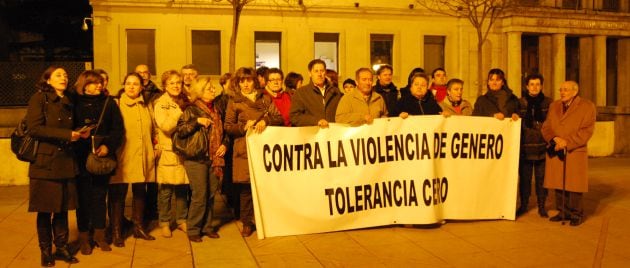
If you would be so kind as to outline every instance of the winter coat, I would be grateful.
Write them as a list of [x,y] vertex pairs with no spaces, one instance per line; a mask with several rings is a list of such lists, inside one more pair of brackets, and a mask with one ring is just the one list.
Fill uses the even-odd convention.
[[[520,105],[519,114],[522,120],[521,135],[521,158],[527,160],[544,160],[545,158],[547,144],[542,135],[541,129],[547,115],[552,99],[543,95],[542,91],[537,97],[531,97],[525,94],[519,101]],[[528,113],[528,98],[540,103],[537,110],[533,112],[537,115]]]
[[158,143],[155,148],[161,151],[157,167],[157,182],[161,184],[190,184],[183,164],[183,158],[172,150],[172,135],[175,130],[179,119],[183,113],[178,104],[171,98],[169,94],[164,94],[156,100],[154,107],[154,117],[157,128],[157,137]]
[[[74,114],[75,128],[80,128],[84,126],[95,125],[97,124],[106,101],[108,99],[101,123],[99,127],[91,130],[91,135],[99,137],[96,141],[94,150],[101,145],[107,146],[109,156],[113,156],[120,146],[125,132],[121,114],[118,106],[112,97],[101,94],[99,95],[76,95],[76,101]],[[85,168],[85,162],[87,161],[88,155],[92,153],[92,138],[78,140],[75,144],[77,158],[81,174],[89,174]]]
[[73,124],[73,105],[68,96],[61,98],[53,91],[38,91],[30,98],[26,115],[26,121],[27,127],[31,136],[39,140],[39,144],[35,161],[29,165],[29,172],[28,176],[31,178],[50,179],[67,179],[74,178],[78,173],[78,168],[74,151],[71,147],[70,143]]
[[291,102],[290,114],[289,118],[293,126],[316,126],[321,119],[324,119],[330,123],[335,121],[335,116],[337,107],[342,95],[338,88],[330,85],[326,84],[325,96],[322,96],[320,89],[314,86],[312,82],[298,89],[292,97]]
[[228,103],[225,119],[224,130],[233,138],[233,182],[238,183],[250,183],[249,169],[246,142],[246,130],[243,129],[248,120],[264,120],[267,126],[280,126],[284,123],[282,117],[269,96],[264,94],[262,90],[258,90],[255,103],[238,92],[234,96]]
[[462,100],[459,106],[460,106],[460,113],[457,113],[452,103],[447,96],[442,101],[438,103],[442,110],[448,112],[452,115],[461,115],[468,116],[472,115],[473,111],[472,105],[469,101],[465,100]]
[[[373,86],[373,92],[380,94],[383,98],[387,107],[389,116],[394,116],[398,100],[398,90],[396,86],[395,86],[393,82],[388,85],[384,87],[380,85],[380,81],[377,80],[376,85]],[[408,93],[408,91],[404,91],[403,92],[401,88],[401,95],[404,93]]]
[[472,116],[480,116],[493,117],[495,113],[503,112],[505,117],[511,117],[513,113],[519,113],[519,101],[518,97],[513,94],[511,90],[506,87],[500,90],[506,91],[508,96],[505,105],[505,110],[501,112],[500,106],[501,106],[498,102],[498,98],[489,90],[485,94],[478,97],[475,103],[473,112]]
[[336,123],[342,123],[349,124],[353,126],[356,126],[367,123],[365,119],[365,115],[369,114],[373,119],[387,117],[388,113],[384,99],[381,95],[373,92],[368,100],[366,101],[362,93],[357,90],[353,90],[352,92],[343,96],[340,101],[336,113]]
[[[563,103],[559,100],[553,102],[549,107],[547,118],[543,124],[542,129],[542,133],[545,141],[549,142],[555,137],[559,137],[567,140],[567,147],[568,153],[566,157],[566,190],[573,192],[588,192],[588,166],[587,143],[593,134],[596,118],[596,109],[594,104],[590,101],[576,96],[566,112],[563,114]],[[563,163],[557,156],[553,157],[547,155],[546,161],[544,187],[552,189],[562,189],[563,173]]]
[[272,99],[274,104],[282,116],[284,121],[284,126],[291,126],[291,121],[290,123],[289,115],[291,104],[291,93],[285,92],[284,91],[279,93],[274,97],[275,96],[272,96],[270,92],[265,90],[265,94],[269,95]]
[[110,184],[123,183],[133,183],[156,182],[156,169],[154,151],[152,140],[153,134],[153,119],[149,109],[144,102],[143,95],[133,99],[129,98],[126,94],[122,94],[120,98],[119,105],[122,116],[125,129],[125,134],[121,146],[117,152],[118,162],[118,166],[115,174],[110,180]]
[[406,112],[410,115],[436,115],[441,114],[442,110],[436,101],[431,92],[432,91],[428,91],[422,99],[417,98],[411,94],[404,94],[398,102],[396,112],[396,116],[403,112]]

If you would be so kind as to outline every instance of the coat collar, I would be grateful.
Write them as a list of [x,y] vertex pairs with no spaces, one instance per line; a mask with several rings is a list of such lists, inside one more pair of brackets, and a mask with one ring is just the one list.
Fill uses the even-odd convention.
[[120,102],[128,106],[133,106],[137,104],[139,104],[143,105],[144,103],[144,99],[141,93],[138,98],[132,99],[125,94],[123,93],[120,98]]

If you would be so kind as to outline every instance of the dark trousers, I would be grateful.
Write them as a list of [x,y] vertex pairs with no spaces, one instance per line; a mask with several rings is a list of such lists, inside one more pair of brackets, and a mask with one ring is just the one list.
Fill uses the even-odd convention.
[[145,203],[144,218],[147,222],[153,220],[158,220],[158,200],[157,202],[158,194],[158,183],[145,183],[146,187],[145,188]]
[[184,164],[190,183],[191,197],[188,211],[187,224],[187,232],[189,236],[200,235],[203,233],[209,233],[213,231],[212,222],[213,216],[214,198],[218,188],[219,183],[219,179],[212,171],[212,167],[209,165],[193,161],[185,161]]
[[521,201],[521,206],[527,207],[528,202],[531,195],[531,188],[532,175],[534,175],[535,181],[535,189],[537,197],[537,201],[539,206],[544,206],[547,195],[547,189],[543,187],[545,170],[545,160],[529,160],[521,159],[519,165],[519,189]]
[[583,193],[579,192],[575,192],[565,191],[564,200],[564,210],[563,209],[563,199],[562,190],[555,189],[556,203],[556,207],[561,214],[564,211],[565,215],[566,219],[575,218],[582,218],[584,215],[582,200]]
[[38,212],[37,215],[36,225],[39,244],[40,249],[44,250],[52,248],[53,238],[54,236],[54,243],[57,248],[63,248],[67,246],[69,237],[68,216],[67,212],[52,213]]
[[95,229],[104,229],[106,225],[106,199],[109,186],[109,176],[100,176],[84,174],[77,179],[77,190],[79,198],[79,205],[76,212],[78,228],[80,232],[88,232],[91,227]]
[[253,203],[251,187],[251,184],[247,183],[236,183],[235,185],[239,194],[240,198],[240,219],[244,226],[247,225],[253,226],[255,224]]

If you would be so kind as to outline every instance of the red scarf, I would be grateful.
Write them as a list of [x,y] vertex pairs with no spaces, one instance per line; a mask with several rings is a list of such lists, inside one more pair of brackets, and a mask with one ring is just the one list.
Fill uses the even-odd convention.
[[217,156],[216,153],[218,149],[222,144],[223,132],[223,126],[221,118],[218,112],[214,108],[212,103],[207,104],[200,100],[195,101],[195,105],[210,116],[210,118],[213,122],[211,130],[208,136],[209,142],[209,155],[212,162],[212,169],[216,176],[223,177],[223,168],[225,165],[225,161],[223,156]]

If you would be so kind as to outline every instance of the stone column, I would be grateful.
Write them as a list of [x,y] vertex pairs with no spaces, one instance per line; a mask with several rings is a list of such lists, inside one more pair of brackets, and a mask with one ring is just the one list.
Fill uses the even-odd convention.
[[606,36],[597,35],[593,39],[593,66],[594,88],[596,97],[594,103],[598,106],[606,106],[606,78],[607,74],[606,57]]
[[559,99],[559,87],[561,83],[565,81],[566,77],[566,34],[552,34],[552,67],[553,65],[552,74],[552,79],[549,80],[553,89],[553,93],[550,97],[554,99]]
[[[581,6],[583,10],[593,10],[594,8],[594,4],[595,4],[593,0],[580,0],[581,2]],[[598,0],[594,0],[596,1]]]
[[596,96],[595,77],[596,73],[594,70],[594,56],[593,37],[579,37],[579,81],[576,81],[579,83],[580,89],[579,95],[584,98],[595,102]]
[[618,80],[617,85],[617,106],[624,107],[630,107],[630,90],[628,90],[630,87],[630,38],[623,38],[618,41],[618,55],[617,78]]
[[620,12],[630,12],[630,1],[621,1],[619,2]]
[[513,91],[514,94],[520,97],[522,88],[521,75],[522,75],[521,68],[521,49],[522,51],[521,42],[521,32],[507,32],[507,79],[509,88]]
[[552,45],[552,40],[551,35],[540,35],[539,38],[538,56],[539,60],[539,71],[540,73],[546,81],[543,85],[543,92],[545,95],[553,98],[553,81],[552,76],[553,72]]

